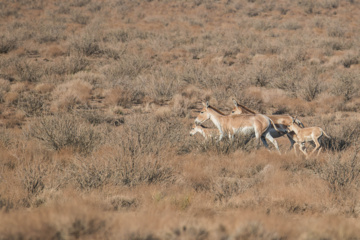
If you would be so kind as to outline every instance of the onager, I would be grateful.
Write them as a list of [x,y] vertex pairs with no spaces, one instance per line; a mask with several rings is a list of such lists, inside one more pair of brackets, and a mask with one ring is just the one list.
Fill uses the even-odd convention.
[[219,136],[219,132],[217,128],[208,128],[202,125],[193,125],[193,126],[190,132],[190,136],[192,136],[196,134],[196,133],[200,133],[205,139],[206,141],[209,138],[217,138],[215,137]]
[[[292,149],[295,142],[291,134],[288,134],[287,129],[290,124],[295,120],[295,121],[299,126],[304,127],[303,123],[299,120],[296,117],[295,119],[289,115],[265,115],[268,117],[275,123],[275,126],[281,131],[277,131],[272,128],[270,132],[271,136],[274,138],[278,138],[283,136],[286,134],[291,144],[290,146],[290,150]],[[235,107],[231,110],[231,115],[240,114],[257,114],[256,112],[242,105],[237,103],[237,102],[234,98],[233,100]]]
[[[328,138],[332,138],[326,134],[322,128],[318,127],[313,127],[301,128],[296,124],[295,119],[289,126],[288,128],[290,132],[290,134],[294,133],[293,139],[299,146],[300,150],[304,153],[306,157],[311,156],[314,152],[318,150],[317,157],[321,151],[322,148],[320,144],[322,136],[324,135]],[[313,151],[312,151],[309,156],[306,151],[305,144],[307,142],[311,142],[309,141],[313,141],[316,145]],[[294,146],[295,155],[296,154],[296,150]]]
[[[202,104],[205,106],[195,120],[195,123],[199,125],[206,121],[210,119],[218,129],[220,133],[219,142],[223,137],[226,132],[231,140],[232,140],[236,134],[241,133],[255,133],[255,136],[258,142],[261,140],[266,148],[269,148],[265,138],[272,142],[272,143],[278,151],[280,153],[276,140],[271,136],[270,131],[272,122],[273,121],[266,116],[261,114],[228,115],[225,115],[215,108],[210,106],[208,102]],[[276,126],[273,127],[277,130]]]

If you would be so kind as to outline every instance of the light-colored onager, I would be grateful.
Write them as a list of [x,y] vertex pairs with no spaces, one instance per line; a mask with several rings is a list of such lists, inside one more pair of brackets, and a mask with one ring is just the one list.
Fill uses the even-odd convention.
[[[287,127],[295,120],[295,121],[299,126],[304,127],[303,123],[299,120],[296,117],[294,120],[294,118],[289,115],[265,115],[268,117],[275,123],[275,126],[280,130],[278,131],[271,127],[270,133],[273,138],[278,138],[285,135],[286,134],[291,144],[290,148],[291,150],[295,142],[291,134],[288,134]],[[234,105],[235,105],[231,112],[231,115],[242,114],[257,114],[256,112],[242,105],[237,103],[238,102],[234,99],[233,98]]]
[[[272,122],[273,121],[266,116],[261,114],[228,115],[225,115],[215,108],[211,106],[207,103],[203,103],[204,107],[200,112],[195,121],[196,124],[201,124],[209,119],[211,120],[218,129],[220,133],[219,141],[223,138],[224,134],[228,134],[231,141],[237,133],[255,133],[255,136],[258,142],[261,140],[266,148],[269,148],[265,138],[272,142],[276,149],[280,152],[276,140],[271,136],[270,131]],[[274,130],[277,130],[276,126]]]
[[[304,153],[306,157],[311,156],[314,152],[318,150],[317,156],[320,153],[322,148],[320,144],[321,143],[321,139],[323,135],[327,137],[328,138],[332,138],[326,134],[322,128],[318,127],[314,127],[300,128],[294,120],[289,126],[288,129],[293,136],[293,140],[299,145],[300,150]],[[305,144],[306,142],[310,142],[312,141],[315,143],[315,147],[313,151],[312,151],[309,156],[306,151]],[[296,150],[294,146],[295,155],[296,154]]]
[[190,132],[190,136],[192,136],[196,134],[197,133],[201,134],[205,139],[206,140],[210,138],[217,138],[215,137],[219,136],[219,132],[217,128],[208,128],[202,125],[193,125],[193,126]]

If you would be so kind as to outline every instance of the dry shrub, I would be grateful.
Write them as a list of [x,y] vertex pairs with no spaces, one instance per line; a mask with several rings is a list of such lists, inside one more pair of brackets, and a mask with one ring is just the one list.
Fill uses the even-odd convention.
[[68,171],[70,171],[74,183],[77,188],[82,191],[90,191],[96,189],[101,189],[105,186],[123,186],[132,187],[143,184],[169,184],[174,182],[175,178],[174,170],[168,163],[166,159],[151,155],[132,156],[124,155],[121,149],[114,149],[111,154],[107,153],[103,156],[95,159],[90,157],[86,159],[82,158],[74,161]]
[[179,147],[184,142],[183,135],[183,129],[182,125],[176,117],[172,116],[170,118],[162,120],[152,116],[141,115],[137,116],[131,116],[125,119],[125,124],[119,133],[114,136],[114,139],[109,139],[120,145],[125,156],[137,157],[143,155],[153,154],[157,155],[161,154],[163,149],[174,147]]
[[104,92],[105,98],[104,102],[108,105],[114,105],[118,106],[127,107],[128,108],[132,106],[132,104],[137,104],[141,103],[144,97],[144,94],[140,91],[135,90],[137,89],[124,89],[123,87],[117,86],[115,88],[109,89]]
[[0,148],[3,147],[10,147],[13,142],[13,138],[11,133],[10,131],[3,128],[0,128]]
[[16,37],[13,35],[9,33],[4,33],[0,35],[0,54],[5,54],[17,48],[18,43]]
[[38,23],[38,30],[36,33],[36,37],[35,37],[39,43],[44,43],[60,41],[63,36],[63,31],[64,31],[66,27],[60,23],[59,22],[55,23],[47,22],[49,21],[43,21],[45,22]]
[[65,147],[72,148],[81,153],[87,154],[93,151],[101,142],[102,138],[102,134],[95,128],[84,122],[84,120],[80,118],[75,115],[67,114],[60,114],[52,116],[47,116],[36,118],[30,125],[28,130],[28,134],[33,137],[39,140],[47,147],[51,149],[58,150],[64,149]]
[[[106,79],[104,75],[99,73],[95,73],[86,71],[79,71],[72,76],[73,79],[79,79],[85,81],[89,83],[95,88],[105,88],[109,84]],[[102,95],[101,97],[103,97]]]
[[41,63],[39,62],[26,60],[22,59],[18,59],[15,63],[15,68],[20,81],[34,82],[38,82],[44,74],[44,69]]
[[322,178],[327,181],[331,192],[340,194],[337,196],[346,198],[350,195],[345,193],[357,190],[360,187],[358,183],[360,178],[360,163],[358,153],[359,149],[356,149],[355,152],[351,151],[346,151],[342,153],[338,153],[334,155],[330,155],[327,164],[320,169],[318,169]]
[[204,139],[199,140],[195,140],[195,144],[198,151],[202,152],[206,152],[208,151],[213,152],[220,155],[225,154],[229,154],[234,152],[238,150],[249,151],[250,151],[257,147],[257,144],[253,134],[240,134],[236,136],[235,136],[233,140],[229,140],[225,135],[221,142],[213,138],[206,141],[202,140]]
[[85,25],[89,23],[90,18],[88,15],[84,15],[83,12],[83,11],[75,9],[76,10],[71,10],[70,15],[71,13],[71,20],[75,23],[76,23],[80,24]]
[[71,80],[73,81],[66,82],[57,86],[52,93],[53,100],[51,104],[51,110],[54,112],[61,110],[67,111],[76,108],[77,106],[86,107],[90,98],[92,88],[91,84],[82,80]]
[[112,210],[117,211],[123,210],[127,210],[136,209],[139,205],[140,204],[138,199],[130,197],[122,196],[114,196],[110,199],[110,203],[112,207]]
[[54,61],[46,70],[48,75],[56,74],[59,75],[63,76],[67,74],[74,74],[78,72],[86,70],[86,69],[89,65],[89,61],[83,56],[85,55],[77,54],[71,54],[71,55],[58,61]]
[[310,69],[310,73],[305,76],[303,80],[298,82],[297,84],[298,88],[297,95],[302,97],[304,100],[309,101],[309,102],[313,100],[322,92],[324,87],[322,83],[321,79],[319,79],[319,75],[320,73],[318,69],[314,68]]
[[88,111],[84,111],[80,112],[80,115],[90,123],[93,125],[99,125],[105,123],[115,126],[118,126],[124,123],[125,121],[124,117],[122,116],[118,116],[111,114],[105,114],[96,110],[92,110]]
[[345,55],[342,61],[341,61],[343,65],[346,68],[350,68],[352,64],[353,65],[359,64],[359,59],[358,54],[354,53],[349,53]]
[[173,110],[176,114],[176,115],[180,117],[184,117],[189,116],[190,112],[190,109],[194,109],[195,108],[198,101],[198,99],[192,98],[194,99],[190,99],[179,94],[177,94],[172,98],[173,104]]
[[166,163],[166,160],[161,158],[152,156],[148,157],[136,157],[127,158],[123,156],[113,159],[118,162],[117,169],[115,176],[115,183],[127,186],[135,186],[142,183],[151,184],[155,184],[162,183],[169,184],[174,182],[175,178],[174,171],[171,166]]
[[144,84],[145,90],[144,88],[145,93],[157,102],[162,102],[170,100],[178,90],[180,86],[179,82],[176,80],[168,79],[163,77],[157,78],[155,77],[157,76],[151,76],[141,77],[141,82],[147,84]]
[[325,124],[320,124],[327,127],[324,129],[328,135],[331,136],[331,140],[323,137],[322,143],[323,142],[326,147],[334,151],[342,151],[348,149],[348,148],[357,144],[359,140],[360,134],[360,121],[356,120],[350,120],[345,123],[335,124],[329,124],[332,122],[326,122],[330,120],[323,120]]
[[3,97],[3,99],[7,105],[10,105],[14,103],[18,100],[19,94],[20,93],[14,92],[10,92],[6,93]]
[[[34,212],[30,212],[14,213],[9,221],[1,227],[2,237],[4,239],[84,239],[93,239],[108,238],[106,231],[107,231],[106,221],[103,215],[84,203],[79,202],[75,203],[63,205],[58,208],[45,207],[38,211]],[[71,199],[71,202],[80,201],[77,199]],[[34,218],[29,219],[30,215]]]
[[332,93],[336,95],[336,96],[340,96],[343,97],[344,101],[346,102],[352,99],[353,98],[358,96],[360,86],[357,80],[357,75],[359,75],[355,72],[340,71],[342,72],[336,72],[333,77],[335,81],[332,88]]
[[49,99],[49,94],[40,94],[34,91],[28,91],[26,92],[20,93],[16,100],[11,103],[16,106],[19,109],[25,112],[28,117],[31,116],[39,116],[43,114],[43,113],[47,111],[47,103]]
[[101,53],[100,45],[100,38],[98,34],[99,29],[92,29],[90,28],[85,30],[85,32],[80,35],[74,36],[70,39],[69,52],[74,54],[88,56],[99,54]]
[[47,83],[39,83],[41,84],[37,84],[34,89],[37,93],[42,94],[47,94],[51,92],[52,92],[55,87],[53,84]]
[[151,67],[151,63],[141,55],[129,54],[122,54],[122,56],[115,62],[108,66],[103,67],[101,72],[105,75],[108,81],[121,83],[123,84],[127,84],[129,80],[127,78],[133,79]]
[[269,231],[264,227],[262,223],[258,222],[250,222],[245,224],[244,224],[238,228],[232,237],[234,239],[240,239],[249,240],[256,239],[277,240],[284,239],[277,232]]
[[[210,232],[205,227],[197,226],[189,226],[185,225],[181,227],[177,227],[166,233],[165,238],[168,239],[190,239],[203,240],[210,239]],[[150,235],[150,237],[144,237],[144,239],[156,240],[160,238]]]
[[6,99],[4,99],[6,94],[10,89],[10,82],[7,80],[0,78],[0,102],[2,102]]

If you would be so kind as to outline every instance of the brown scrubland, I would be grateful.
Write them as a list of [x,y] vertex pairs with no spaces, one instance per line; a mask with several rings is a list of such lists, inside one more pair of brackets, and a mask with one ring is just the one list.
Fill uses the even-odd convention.
[[[251,0],[196,0],[190,1],[168,0],[70,0],[2,0],[0,4],[0,239],[147,239],[230,239],[360,239],[360,159],[359,154],[360,110],[360,2],[356,0],[281,0],[277,1]],[[225,137],[220,143],[214,139],[204,140],[201,135],[190,136],[189,132],[204,100],[228,115],[233,107],[232,99],[262,114],[288,114],[298,117],[306,127],[319,126],[332,138],[323,140],[321,154],[307,159],[303,154],[295,155],[286,136],[277,139],[282,155],[278,154],[273,147],[268,151],[251,136],[238,136],[232,143]],[[206,127],[214,127],[210,121]]]

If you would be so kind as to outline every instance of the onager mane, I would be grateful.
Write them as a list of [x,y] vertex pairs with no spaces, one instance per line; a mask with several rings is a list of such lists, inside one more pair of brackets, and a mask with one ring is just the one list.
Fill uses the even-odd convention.
[[250,109],[243,105],[239,104],[236,105],[242,108],[242,109],[250,113],[251,114],[257,114],[255,111]]
[[215,111],[219,114],[225,116],[227,115],[225,114],[216,108],[210,105],[207,107]]

